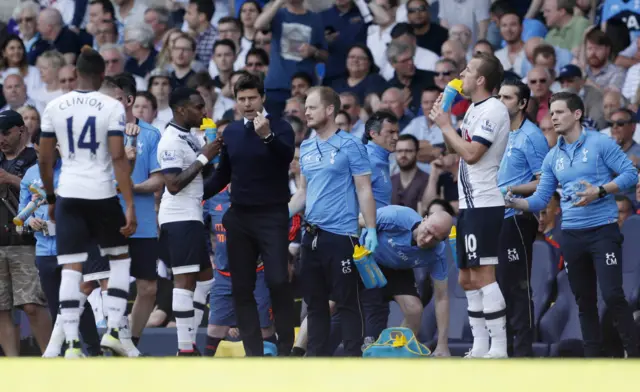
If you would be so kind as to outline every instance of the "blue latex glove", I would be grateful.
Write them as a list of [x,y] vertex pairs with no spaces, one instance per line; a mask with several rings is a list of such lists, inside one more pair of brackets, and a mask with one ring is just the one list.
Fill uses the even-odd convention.
[[364,247],[368,250],[373,253],[377,247],[378,245],[377,235],[376,228],[367,228],[365,231],[365,240]]
[[506,186],[504,186],[499,188],[503,196],[506,196],[508,192],[508,187]]

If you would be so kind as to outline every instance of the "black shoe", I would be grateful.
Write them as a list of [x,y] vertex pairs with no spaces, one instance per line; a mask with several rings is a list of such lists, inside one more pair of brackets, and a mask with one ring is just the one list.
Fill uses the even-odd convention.
[[181,357],[197,357],[201,356],[199,352],[195,350],[183,351],[185,350],[179,350],[176,356]]

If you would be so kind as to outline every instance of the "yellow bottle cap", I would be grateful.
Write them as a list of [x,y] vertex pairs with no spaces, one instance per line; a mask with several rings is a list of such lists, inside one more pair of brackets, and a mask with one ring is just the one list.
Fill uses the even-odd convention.
[[14,225],[19,226],[23,226],[24,223],[23,220],[17,217],[14,217],[13,220]]
[[449,237],[451,239],[455,239],[457,234],[456,229],[456,227],[454,226],[452,226],[451,231]]
[[357,245],[356,245],[354,249],[353,259],[357,260],[362,259],[372,253],[363,246]]
[[454,79],[448,83],[448,87],[449,86],[455,89],[460,93],[462,93],[463,82],[459,79]]
[[212,119],[208,118],[204,118],[200,127],[200,130],[210,129],[214,128],[218,128],[217,127],[215,123]]

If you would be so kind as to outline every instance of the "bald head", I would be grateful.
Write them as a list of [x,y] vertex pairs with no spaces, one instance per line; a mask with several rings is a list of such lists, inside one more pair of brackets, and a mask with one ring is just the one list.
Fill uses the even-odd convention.
[[47,8],[42,10],[38,16],[37,28],[40,33],[45,40],[54,41],[59,34],[64,24],[63,19],[61,13],[57,9],[53,8]]
[[12,74],[5,77],[4,82],[2,87],[4,96],[11,109],[15,110],[20,107],[24,105],[27,99],[27,94],[26,87],[23,77],[16,74]]
[[433,248],[440,242],[448,238],[453,224],[453,217],[444,211],[435,211],[421,222],[414,235],[417,243],[420,248]]
[[449,59],[453,61],[458,65],[464,63],[466,52],[463,45],[459,40],[455,39],[449,39],[443,43],[442,48],[442,57]]
[[472,33],[471,29],[467,26],[463,24],[457,24],[452,26],[449,30],[449,39],[457,40],[461,42],[465,49],[468,49],[471,43],[472,37]]

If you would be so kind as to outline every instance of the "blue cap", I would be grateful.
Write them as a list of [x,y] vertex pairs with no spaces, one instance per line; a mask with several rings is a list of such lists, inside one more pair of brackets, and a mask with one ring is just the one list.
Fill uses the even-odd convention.
[[581,69],[577,66],[572,64],[568,64],[561,68],[557,78],[558,81],[564,80],[570,78],[582,78],[582,73]]

